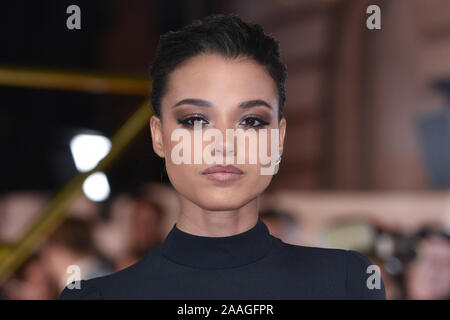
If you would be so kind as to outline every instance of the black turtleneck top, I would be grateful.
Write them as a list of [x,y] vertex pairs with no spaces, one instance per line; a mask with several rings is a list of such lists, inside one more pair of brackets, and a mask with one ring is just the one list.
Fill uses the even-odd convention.
[[[204,299],[230,300],[243,299],[253,300],[262,299],[385,299],[385,287],[380,277],[379,288],[368,289],[368,278],[375,274],[366,269],[372,263],[363,255],[353,250],[317,248],[288,244],[271,235],[262,220],[258,218],[257,225],[242,233],[225,237],[207,237],[194,235],[181,231],[175,224],[162,244],[152,249],[140,260],[131,266],[112,274],[87,280],[81,280],[80,289],[65,287],[58,299],[172,299],[181,300]],[[373,285],[377,282],[369,280]]]

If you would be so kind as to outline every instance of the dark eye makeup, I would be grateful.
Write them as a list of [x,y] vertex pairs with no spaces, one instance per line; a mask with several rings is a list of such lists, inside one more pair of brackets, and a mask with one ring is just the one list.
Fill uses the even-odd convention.
[[[247,117],[246,117],[240,121],[239,125],[249,128],[262,128],[270,124],[269,122],[264,120],[259,117],[255,116],[249,116]],[[201,116],[196,115],[194,116],[189,116],[181,119],[177,119],[177,123],[185,127],[192,128],[194,127],[194,124],[197,120],[202,125],[210,124],[209,123],[209,121],[205,119],[205,118]]]
[[264,120],[259,117],[255,116],[251,115],[253,116],[248,116],[241,120],[240,125],[250,128],[262,128],[270,124],[269,122]]
[[181,119],[177,119],[178,124],[182,124],[181,125],[189,128],[192,127],[193,129],[195,121],[198,121],[202,124],[200,125],[209,124],[209,123],[203,116],[199,115],[192,115],[194,116],[189,116]]

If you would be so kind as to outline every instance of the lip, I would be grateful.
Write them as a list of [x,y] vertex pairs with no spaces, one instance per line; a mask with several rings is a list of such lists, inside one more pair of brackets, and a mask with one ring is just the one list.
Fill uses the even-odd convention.
[[224,166],[218,165],[208,168],[202,172],[202,175],[204,175],[208,178],[215,181],[222,182],[226,182],[233,181],[240,178],[243,174],[243,171],[231,165]]

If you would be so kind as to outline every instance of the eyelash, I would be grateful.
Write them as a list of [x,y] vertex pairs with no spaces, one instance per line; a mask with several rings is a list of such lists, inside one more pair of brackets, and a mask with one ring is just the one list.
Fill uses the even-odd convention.
[[257,117],[254,116],[250,116],[245,118],[240,122],[244,121],[249,120],[260,122],[259,123],[258,125],[244,125],[251,128],[262,128],[269,124],[269,122],[263,120]]
[[[194,127],[194,122],[197,121],[203,121],[207,122],[203,124],[207,124],[209,123],[207,120],[200,116],[191,116],[183,119],[178,119],[177,122],[182,125],[188,127]],[[263,120],[257,117],[253,116],[249,116],[241,120],[241,122],[250,120],[259,122],[260,123],[256,125],[252,125],[244,124],[244,126],[251,128],[262,128],[269,124],[269,122]]]
[[[186,127],[194,127],[194,121],[205,121],[207,125],[208,121],[207,120],[200,116],[191,116],[183,119],[178,119],[177,122],[182,125]],[[192,120],[192,124],[191,122]]]

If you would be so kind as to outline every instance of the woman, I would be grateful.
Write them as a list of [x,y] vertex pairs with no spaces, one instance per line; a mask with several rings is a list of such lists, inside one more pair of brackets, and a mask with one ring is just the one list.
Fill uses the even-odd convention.
[[[135,264],[112,275],[81,281],[79,289],[65,287],[60,299],[347,299],[385,299],[384,284],[377,274],[368,273],[370,262],[366,257],[354,251],[296,246],[285,243],[270,234],[258,215],[260,194],[267,188],[281,159],[286,127],[284,113],[286,68],[280,59],[278,44],[273,38],[266,35],[258,25],[247,24],[235,16],[216,15],[162,36],[156,57],[151,68],[152,88],[151,101],[156,114],[149,119],[154,151],[164,159],[169,179],[180,196],[181,212],[178,220],[162,244],[148,252],[144,258]],[[227,130],[236,136],[228,135]]]

